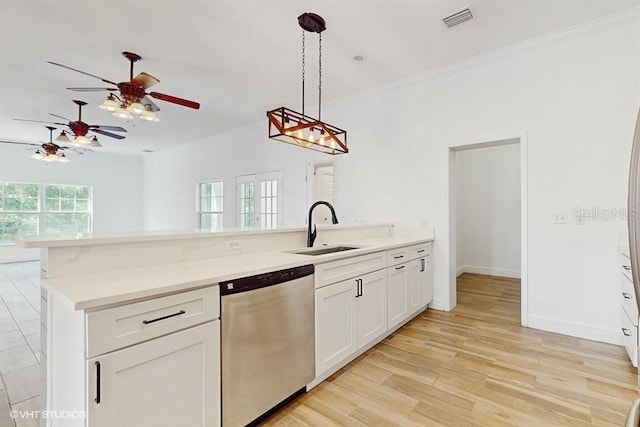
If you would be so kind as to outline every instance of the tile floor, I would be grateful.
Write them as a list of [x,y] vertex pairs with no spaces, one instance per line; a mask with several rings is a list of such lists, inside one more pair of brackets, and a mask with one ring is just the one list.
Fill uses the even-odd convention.
[[21,262],[23,263],[0,264],[0,427],[35,427],[40,424],[34,418],[15,419],[10,418],[10,410],[25,410],[30,411],[39,409],[41,387],[39,362],[40,340],[40,262]]

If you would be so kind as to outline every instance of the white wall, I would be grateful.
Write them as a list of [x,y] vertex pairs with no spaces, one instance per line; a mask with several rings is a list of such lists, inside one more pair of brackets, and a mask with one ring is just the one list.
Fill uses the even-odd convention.
[[[93,231],[99,233],[140,230],[143,224],[142,217],[142,162],[141,157],[117,155],[99,152],[82,155],[68,155],[72,162],[65,164],[49,164],[28,158],[30,153],[20,146],[2,145],[0,149],[0,181],[60,184],[88,185],[93,187]],[[33,259],[40,254],[36,251],[26,251],[13,245],[0,247],[0,263],[26,259]]]
[[213,137],[204,141],[154,153],[146,157],[144,164],[145,184],[144,188],[145,200],[145,228],[152,230],[193,229],[197,227],[197,183],[207,181],[224,180],[224,228],[236,228],[236,176],[283,170],[284,202],[284,220],[286,226],[304,226],[307,213],[307,183],[305,179],[308,163],[326,160],[325,155],[271,140],[265,138],[266,123],[262,124]]
[[456,203],[457,269],[472,273],[487,274],[510,277],[520,277],[520,218],[521,214],[520,181],[520,144],[515,144],[497,146],[458,151],[456,155],[456,184],[458,199]]
[[[570,212],[574,206],[613,208],[625,207],[628,164],[640,88],[640,38],[637,12],[630,17],[622,15],[598,25],[578,27],[567,34],[539,40],[499,52],[438,72],[376,90],[325,107],[322,118],[349,131],[350,155],[335,157],[335,206],[341,220],[393,221],[411,226],[425,222],[435,227],[435,305],[447,309],[455,304],[455,293],[450,291],[449,205],[449,146],[526,135],[528,148],[528,243],[529,302],[527,323],[531,326],[604,341],[619,342],[619,284],[616,249],[619,221],[606,221],[561,225],[552,224],[555,212]],[[266,117],[254,127],[148,157],[145,164],[145,220],[153,228],[182,228],[195,226],[195,185],[197,181],[283,167],[286,177],[285,223],[300,224],[306,213],[304,171],[313,153],[266,140]]]

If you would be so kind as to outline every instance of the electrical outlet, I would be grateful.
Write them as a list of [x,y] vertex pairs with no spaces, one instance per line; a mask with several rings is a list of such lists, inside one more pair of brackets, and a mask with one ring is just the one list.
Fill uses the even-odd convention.
[[429,224],[428,226],[428,220],[426,219],[422,219],[420,223],[420,227],[423,228],[428,228]]
[[236,251],[241,249],[242,245],[240,240],[229,240],[225,241],[225,246],[227,251]]
[[556,212],[554,216],[554,224],[567,224],[567,213],[565,212]]

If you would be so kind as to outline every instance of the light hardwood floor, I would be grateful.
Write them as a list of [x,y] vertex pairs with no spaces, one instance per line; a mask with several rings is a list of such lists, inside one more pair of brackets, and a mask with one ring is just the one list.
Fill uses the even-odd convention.
[[580,426],[584,425],[623,426],[628,406],[638,394],[636,370],[630,365],[624,349],[621,347],[520,327],[520,284],[518,280],[464,273],[458,280],[458,306],[450,312],[428,310],[308,393],[300,397],[265,422],[268,426],[436,426]]

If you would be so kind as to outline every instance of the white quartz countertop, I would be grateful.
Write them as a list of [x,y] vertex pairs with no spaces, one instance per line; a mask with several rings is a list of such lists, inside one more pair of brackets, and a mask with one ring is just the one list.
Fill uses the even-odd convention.
[[[138,231],[127,233],[86,233],[62,235],[48,235],[18,236],[14,238],[15,243],[25,248],[60,247],[110,244],[133,243],[156,241],[166,241],[188,239],[204,239],[214,237],[218,238],[257,235],[267,236],[271,234],[294,233],[306,233],[307,227],[288,227],[268,230],[242,230],[235,228],[226,228],[221,232],[202,229],[175,231]],[[338,224],[336,225],[317,225],[318,230],[328,229],[335,230],[359,228],[368,224]],[[376,224],[383,226],[394,226],[390,223]]]
[[[423,236],[395,236],[391,236],[355,241],[342,242],[341,245],[359,247],[358,249],[315,256],[290,253],[295,249],[283,251],[273,251],[234,255],[214,258],[105,272],[46,279],[45,284],[48,290],[77,310],[88,310],[125,303],[217,284],[219,282],[309,264],[319,264],[335,260],[406,246],[427,242],[434,239]],[[304,250],[309,248],[298,248]]]

